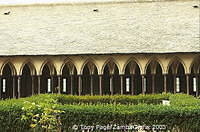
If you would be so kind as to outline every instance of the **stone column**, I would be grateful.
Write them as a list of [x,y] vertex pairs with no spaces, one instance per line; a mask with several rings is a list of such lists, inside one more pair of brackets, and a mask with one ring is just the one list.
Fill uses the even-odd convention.
[[155,74],[152,74],[152,94],[156,93],[155,92]]
[[190,86],[189,83],[190,85],[189,80],[189,76],[190,78],[189,74],[186,74],[186,89],[188,96],[190,93],[190,89],[189,88]]
[[102,75],[99,75],[99,90],[101,96],[102,94]]
[[32,74],[31,79],[32,79],[31,83],[32,81],[32,87],[31,85],[32,91],[32,97],[34,94],[34,76]]
[[71,95],[73,95],[73,75],[70,76],[71,81],[70,79],[71,83],[69,84],[71,84],[70,91]]
[[121,86],[121,95],[123,95],[123,75],[120,75],[121,84],[120,82]]
[[38,94],[40,94],[41,81],[41,78],[39,74],[38,76]]
[[90,83],[91,91],[91,95],[94,95],[93,82],[93,75],[90,75],[91,79],[90,81],[91,85]]
[[196,92],[196,97],[199,96],[199,78],[198,74],[195,75],[196,79],[196,86],[197,84],[196,89],[197,87]]
[[59,94],[61,94],[61,75],[58,75],[58,85],[57,89]]
[[51,75],[51,93],[55,93],[53,92],[54,90],[54,75]]
[[131,95],[134,95],[134,75],[132,73],[131,78]]
[[19,76],[17,76],[17,80],[18,88],[18,98],[22,97],[21,96],[20,93],[21,95],[21,77]]
[[167,93],[167,74],[163,74],[164,80],[164,92]]
[[[0,76],[0,101],[2,97],[2,76]],[[14,97],[13,96],[13,98],[14,98]]]
[[174,85],[174,95],[176,92],[176,75],[173,75]]
[[141,75],[142,77],[142,94],[145,94],[146,92],[146,84],[145,75]]
[[80,97],[82,90],[82,79],[80,74],[78,77],[78,83],[79,81],[78,88],[78,93]]
[[15,83],[15,76],[13,76],[13,89],[12,94],[13,92],[13,98],[16,98],[16,94]]
[[113,89],[113,75],[111,75],[110,78],[110,92],[112,96],[114,92]]

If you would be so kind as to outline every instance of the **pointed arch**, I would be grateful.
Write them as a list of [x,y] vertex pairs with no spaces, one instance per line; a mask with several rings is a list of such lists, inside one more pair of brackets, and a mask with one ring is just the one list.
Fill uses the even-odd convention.
[[71,59],[67,58],[68,59],[65,59],[63,64],[62,65],[60,69],[60,73],[62,74],[63,70],[65,67],[69,68],[69,70],[70,74],[74,74],[76,72],[77,74],[77,69],[75,64]]
[[127,67],[124,67],[124,78],[123,78],[125,83],[123,85],[123,94],[126,94],[137,95],[142,93],[142,87],[141,83],[142,85],[141,74],[141,69],[138,63],[134,59],[130,59],[130,61],[129,59],[125,65]]
[[[150,65],[151,65],[153,69],[150,70],[154,70],[150,72],[155,74],[156,72],[156,70],[157,66],[160,66],[163,74],[164,70],[164,67],[160,60],[156,57],[152,57],[152,59],[151,57],[145,66],[145,70],[144,68],[145,72],[144,70],[145,74],[147,74],[147,70]],[[159,65],[157,65],[157,64],[158,64]]]
[[6,65],[9,65],[10,69],[11,67],[12,76],[18,75],[17,74],[17,72],[15,67],[11,62],[10,60],[6,60],[8,61],[4,62],[1,68],[1,76],[3,74],[3,70]]
[[[92,73],[94,70],[97,69],[98,74],[99,73],[99,68],[96,62],[92,58],[87,59],[83,64],[81,68],[81,72],[80,73],[83,74],[83,70],[84,70],[85,66],[89,66],[90,74],[92,74]],[[93,66],[95,69],[92,68]],[[92,68],[92,69],[91,69]]]
[[2,87],[0,87],[1,89],[1,98],[5,98],[3,99],[10,98],[14,98],[16,95],[16,87],[12,84],[16,83],[15,80],[16,70],[13,64],[8,60],[9,61],[7,61],[3,64],[1,68],[2,80]]
[[90,59],[88,59],[88,61],[87,59],[83,65],[81,73],[82,75],[82,95],[95,95],[99,94],[99,83],[98,79],[99,81],[98,74],[98,69],[95,63]]
[[175,93],[179,92],[183,93],[187,93],[186,84],[186,74],[185,76],[186,71],[186,67],[184,63],[180,58],[175,56],[170,62],[168,66],[167,73],[168,71],[167,84],[167,91],[170,92]]
[[113,95],[114,94],[120,94],[120,83],[119,68],[115,60],[113,59],[108,59],[104,64],[102,71],[103,75],[103,83],[102,87],[103,85],[102,93],[105,94]]
[[45,60],[40,69],[41,80],[40,87],[40,93],[52,93],[57,92],[56,86],[57,88],[58,83],[57,79],[58,79],[56,75],[57,75],[57,73],[53,63],[49,60]]
[[61,67],[60,71],[61,75],[61,83],[60,90],[61,88],[61,93],[65,94],[78,95],[78,82],[77,69],[75,65],[72,60],[68,59],[66,59]]
[[129,59],[128,60],[125,64],[123,68],[122,73],[126,74],[125,73],[125,71],[128,65],[128,64],[133,63],[135,63],[139,68],[139,69],[141,73],[142,69],[141,65],[137,59],[133,57],[132,57]]
[[32,79],[33,71],[33,69],[31,69],[31,64],[29,63],[25,63],[27,64],[24,64],[21,70],[21,80],[20,95],[22,97],[27,97],[33,95],[34,88],[31,86],[33,86],[32,83],[34,83]]
[[189,70],[191,74],[199,74],[200,72],[200,56],[199,55],[195,57],[194,58],[190,66]]
[[200,55],[196,55],[198,56],[195,56],[189,68],[189,73],[190,71],[189,78],[189,94],[191,95],[198,96],[200,92],[200,76],[199,78],[200,72]]
[[57,73],[54,65],[51,60],[48,60],[44,61],[44,62],[41,67],[40,70],[39,74],[42,75],[42,72],[45,66],[47,66],[50,72],[50,75],[56,75],[56,73]]
[[180,59],[180,58],[176,56],[172,58],[167,67],[167,73],[169,73],[170,69],[170,68],[174,68],[170,70],[173,70],[171,72],[174,74],[178,73],[177,72],[178,65],[181,64],[183,66],[185,73],[187,71],[186,68],[186,66],[182,59]]
[[149,60],[145,68],[146,78],[146,93],[162,93],[164,90],[164,86],[163,88],[164,84],[163,71],[162,65],[157,58],[153,58]]
[[33,64],[31,60],[26,60],[22,65],[20,69],[20,70],[19,74],[22,75],[22,72],[25,65],[27,65],[29,68],[31,72],[32,77],[33,75],[37,75],[35,66]]
[[106,60],[102,67],[101,72],[103,74],[106,66],[107,66],[111,63],[116,67],[112,68],[114,67],[110,68],[112,67],[108,67],[109,69],[110,74],[111,73],[110,69],[112,69],[117,68],[120,74],[120,67],[116,60],[112,58],[110,58]]

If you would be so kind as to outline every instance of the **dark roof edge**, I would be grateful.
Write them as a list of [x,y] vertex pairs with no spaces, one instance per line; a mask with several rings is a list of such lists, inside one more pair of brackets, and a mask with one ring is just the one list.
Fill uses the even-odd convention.
[[26,56],[85,56],[100,55],[131,55],[146,54],[144,55],[151,54],[157,54],[161,55],[164,54],[162,55],[167,54],[200,54],[200,50],[199,52],[173,52],[159,53],[160,52],[156,53],[155,52],[143,53],[103,53],[95,54],[89,53],[91,54],[87,53],[89,54],[47,54],[31,55],[0,55],[0,57],[11,57]]

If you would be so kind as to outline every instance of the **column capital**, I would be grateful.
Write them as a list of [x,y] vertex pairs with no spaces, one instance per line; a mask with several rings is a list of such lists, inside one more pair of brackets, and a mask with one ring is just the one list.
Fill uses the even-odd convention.
[[58,77],[59,77],[63,76],[59,74],[60,75],[54,75]]
[[14,76],[17,77],[18,79],[22,79],[20,78],[23,76],[19,75]]

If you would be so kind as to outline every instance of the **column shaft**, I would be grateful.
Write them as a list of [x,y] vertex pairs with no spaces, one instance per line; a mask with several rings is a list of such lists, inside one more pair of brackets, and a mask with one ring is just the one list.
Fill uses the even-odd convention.
[[91,95],[94,95],[93,84],[93,75],[89,75],[91,76],[91,81],[90,79],[91,83],[90,81],[91,85],[90,83],[91,87],[90,85],[91,89]]
[[0,100],[2,97],[2,76],[0,76]]
[[152,92],[154,95],[155,91],[155,74],[152,74]]
[[131,75],[131,95],[134,95],[134,75]]
[[189,82],[189,74],[186,74],[186,91],[189,96],[190,92],[189,85],[190,87]]
[[70,76],[71,81],[70,79],[71,83],[70,82],[71,85],[70,90],[70,94],[73,95],[73,75]]
[[173,75],[174,85],[174,93],[176,93],[176,75]]
[[79,83],[78,87],[79,85],[78,89],[78,93],[80,97],[82,90],[82,80],[81,75],[78,76],[79,82]]
[[20,98],[21,94],[20,96],[21,92],[21,77],[19,75],[17,79],[18,85],[18,98]]
[[101,96],[102,94],[102,75],[99,75],[99,90]]
[[57,89],[59,94],[61,94],[61,75],[58,75],[58,85]]
[[144,75],[140,75],[142,76],[142,94],[145,94],[146,90],[146,86],[145,77]]
[[111,75],[110,78],[110,92],[112,96],[114,92],[113,91],[113,75]]
[[120,76],[121,82],[121,95],[123,95],[123,75]]
[[196,89],[197,87],[196,92],[196,97],[199,96],[199,76],[198,75],[194,76],[196,77],[196,86],[197,84]]
[[54,77],[55,76],[51,75],[51,93],[54,93]]
[[41,81],[40,79],[41,79],[40,75],[38,75],[38,94],[40,94]]
[[167,93],[167,75],[165,74],[163,75],[164,79],[164,92]]
[[15,76],[13,76],[13,89],[12,94],[13,92],[13,98],[16,98],[16,94],[15,85]]
[[34,76],[31,77],[32,81],[31,80],[32,85],[31,87],[32,89],[32,95],[34,95]]

